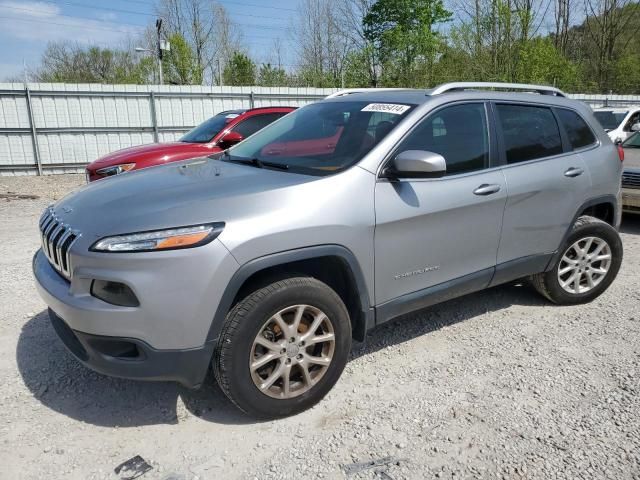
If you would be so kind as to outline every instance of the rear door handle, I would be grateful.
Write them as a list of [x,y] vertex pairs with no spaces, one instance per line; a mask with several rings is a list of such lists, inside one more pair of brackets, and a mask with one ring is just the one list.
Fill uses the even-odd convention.
[[472,192],[476,195],[480,195],[484,196],[493,194],[499,192],[501,187],[497,184],[483,184],[479,186]]
[[585,171],[581,168],[579,168],[571,167],[564,172],[565,177],[572,177],[570,178],[576,177],[581,175]]

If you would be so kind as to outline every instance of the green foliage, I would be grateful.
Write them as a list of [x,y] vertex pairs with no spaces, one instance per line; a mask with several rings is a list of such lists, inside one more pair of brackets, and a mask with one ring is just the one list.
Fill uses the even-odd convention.
[[36,74],[38,81],[47,82],[85,83],[145,84],[152,77],[154,69],[154,63],[153,59],[141,57],[133,53],[122,50],[97,47],[83,47],[69,43],[49,43],[43,55],[42,65]]
[[517,50],[519,55],[515,75],[515,81],[521,83],[552,84],[568,90],[572,90],[579,86],[577,66],[571,63],[557,51],[551,39],[539,37],[519,43]]
[[196,57],[191,47],[184,37],[178,33],[174,33],[167,38],[170,44],[170,50],[164,53],[163,60],[163,67],[164,79],[166,83],[181,85],[200,85],[203,80],[203,72],[198,66]]
[[286,73],[284,69],[273,66],[269,63],[265,64],[262,64],[259,70],[258,75],[258,85],[263,86],[269,87],[280,86],[286,86],[288,81]]
[[443,0],[378,0],[363,19],[365,37],[379,50],[379,57],[384,69],[386,82],[396,85],[409,86],[415,84],[417,69],[420,77],[431,76],[433,64],[441,44],[440,35],[434,28],[438,25],[449,20],[453,14],[445,9]]
[[240,86],[246,86],[255,85],[256,77],[256,65],[246,54],[239,52],[235,52],[231,57],[228,63],[223,70],[223,81],[225,85]]

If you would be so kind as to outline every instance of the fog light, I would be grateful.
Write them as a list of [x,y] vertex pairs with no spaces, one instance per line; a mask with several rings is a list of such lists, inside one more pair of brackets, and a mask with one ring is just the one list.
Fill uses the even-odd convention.
[[138,299],[130,288],[126,285],[122,283],[102,280],[93,280],[91,287],[91,295],[105,302],[113,305],[129,307],[136,307],[140,305]]

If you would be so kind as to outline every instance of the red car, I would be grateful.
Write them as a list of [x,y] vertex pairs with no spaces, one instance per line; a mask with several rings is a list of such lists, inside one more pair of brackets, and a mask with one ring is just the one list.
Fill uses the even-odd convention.
[[224,150],[239,142],[295,109],[294,107],[265,107],[246,110],[231,110],[222,112],[212,117],[190,131],[177,142],[148,144],[127,148],[113,152],[90,163],[86,168],[87,180],[92,181],[126,172],[191,158],[210,155]]

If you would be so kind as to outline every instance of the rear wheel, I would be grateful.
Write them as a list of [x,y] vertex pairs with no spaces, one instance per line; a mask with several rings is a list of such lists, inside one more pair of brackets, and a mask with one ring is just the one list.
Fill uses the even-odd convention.
[[560,304],[570,304],[585,303],[594,299],[604,292],[614,280],[620,268],[623,253],[622,242],[616,230],[605,222],[590,216],[581,216],[576,222],[571,233],[563,246],[562,253],[556,263],[550,271],[532,276],[532,283],[539,292],[553,302]]
[[337,381],[346,364],[351,344],[351,328],[347,310],[339,296],[324,283],[310,277],[296,277],[276,282],[255,291],[240,301],[228,314],[219,342],[213,366],[222,390],[240,409],[257,418],[275,418],[297,413],[310,407],[322,399]]

